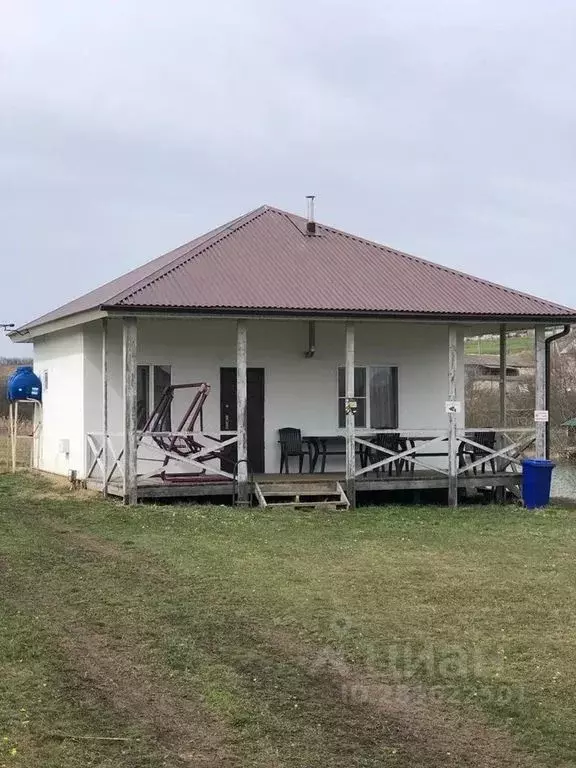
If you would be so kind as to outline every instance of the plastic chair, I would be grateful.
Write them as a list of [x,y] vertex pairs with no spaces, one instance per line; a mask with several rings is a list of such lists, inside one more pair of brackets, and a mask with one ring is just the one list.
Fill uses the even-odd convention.
[[[470,465],[482,458],[489,456],[491,451],[495,450],[496,438],[496,433],[491,431],[489,432],[477,432],[465,433],[469,438],[480,445],[485,446],[487,450],[482,449],[464,442],[460,443],[458,451],[459,457],[459,468],[467,466],[467,456],[470,460]],[[492,470],[492,474],[496,472],[496,460],[490,457],[489,462]],[[482,474],[485,474],[487,461],[480,465]],[[478,467],[473,467],[473,472],[476,476]]]
[[302,474],[303,470],[304,458],[307,454],[309,460],[310,472],[312,472],[312,458],[310,446],[302,437],[301,430],[296,428],[283,428],[279,430],[279,441],[281,454],[280,459],[280,474],[284,469],[288,475],[289,471],[289,457],[299,457],[299,473]]
[[[401,453],[407,449],[407,445],[406,440],[402,439],[399,433],[385,433],[376,435],[371,441],[374,445],[379,446],[395,453]],[[405,467],[409,468],[410,463],[403,459],[395,459],[383,467],[379,467],[375,470],[377,474],[381,474],[386,466],[390,477],[394,471],[399,476]],[[381,451],[366,448],[367,456],[367,464],[374,463],[393,457]]]

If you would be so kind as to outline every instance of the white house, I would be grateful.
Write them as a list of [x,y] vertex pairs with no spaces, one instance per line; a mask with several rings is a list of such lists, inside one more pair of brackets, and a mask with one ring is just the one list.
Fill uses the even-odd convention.
[[[486,485],[515,488],[521,451],[536,440],[536,452],[545,455],[545,421],[516,435],[505,426],[505,395],[502,399],[501,423],[468,433],[465,424],[463,348],[464,335],[535,328],[537,360],[536,418],[546,419],[546,330],[576,321],[574,310],[478,279],[265,205],[19,328],[10,335],[15,342],[34,342],[35,369],[44,382],[42,425],[37,452],[40,470],[65,475],[74,470],[80,478],[131,503],[144,496],[232,494],[243,500],[254,488],[261,503],[284,490],[278,486],[282,449],[301,449],[305,455],[287,458],[292,480],[299,473],[307,491],[285,493],[293,501],[330,482],[340,483],[353,504],[356,491],[383,488],[446,487],[454,504],[458,487]],[[501,387],[505,393],[506,359],[501,362]],[[184,419],[195,396],[197,408]],[[154,414],[160,402],[166,406],[163,414]],[[301,431],[286,437],[285,427]]]

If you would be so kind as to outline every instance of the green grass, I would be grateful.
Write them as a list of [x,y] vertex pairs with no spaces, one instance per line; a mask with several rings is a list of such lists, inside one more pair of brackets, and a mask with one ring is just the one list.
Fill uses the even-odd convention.
[[[489,355],[499,355],[499,339],[479,338],[474,339],[466,339],[465,344],[465,354],[478,355],[476,354]],[[510,355],[518,354],[523,352],[532,351],[534,347],[534,340],[532,336],[516,337],[509,336],[507,340],[507,353]]]
[[497,766],[576,765],[575,693],[576,649],[576,513],[558,508],[530,514],[513,507],[436,508],[375,508],[346,513],[244,510],[204,506],[144,506],[132,509],[53,486],[48,481],[23,475],[0,477],[0,567],[4,599],[0,629],[0,766],[43,768],[87,766],[144,767],[174,766],[383,767]]

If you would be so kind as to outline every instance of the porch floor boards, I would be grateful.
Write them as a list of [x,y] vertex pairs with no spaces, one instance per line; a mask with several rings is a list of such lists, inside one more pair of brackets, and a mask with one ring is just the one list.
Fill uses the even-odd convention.
[[[138,482],[138,499],[169,498],[184,498],[188,499],[217,496],[233,496],[233,482],[222,480],[183,483],[163,482],[156,478],[148,478]],[[448,477],[434,472],[423,470],[413,474],[364,476],[356,479],[356,493],[372,491],[423,490],[448,489]],[[512,489],[519,486],[521,482],[521,473],[502,472],[494,473],[462,475],[458,476],[458,487],[462,489],[470,489],[486,487],[503,487]],[[291,473],[287,475],[278,473],[260,474],[254,476],[254,482],[268,483],[294,481],[301,483],[321,484],[331,480],[345,484],[345,476],[343,472],[325,472],[327,473],[304,474]],[[110,481],[108,489],[111,496],[123,496],[122,482]],[[88,480],[88,487],[94,490],[101,490],[101,482],[96,480]]]

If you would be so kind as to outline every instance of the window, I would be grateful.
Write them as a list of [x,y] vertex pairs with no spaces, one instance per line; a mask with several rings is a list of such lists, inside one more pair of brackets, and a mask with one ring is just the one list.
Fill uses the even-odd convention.
[[[171,383],[171,367],[159,365],[137,365],[137,429],[140,430],[144,428],[153,410],[157,406],[164,391]],[[165,426],[167,430],[171,429],[170,418],[168,422]]]
[[[354,373],[354,394],[357,405],[355,423],[357,427],[369,427],[375,429],[395,429],[398,425],[398,367],[386,366],[369,366],[367,367],[356,367]],[[345,428],[345,368],[341,367],[338,371],[338,427]]]

